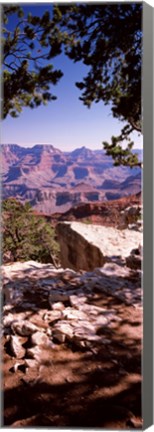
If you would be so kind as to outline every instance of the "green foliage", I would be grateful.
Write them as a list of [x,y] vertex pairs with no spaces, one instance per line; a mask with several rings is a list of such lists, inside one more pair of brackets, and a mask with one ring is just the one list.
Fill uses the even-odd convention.
[[[79,3],[63,5],[53,5],[53,18],[50,13],[51,8],[48,4],[48,9],[40,18],[29,13],[26,17],[19,6],[3,5],[3,26],[2,33],[3,55],[3,85],[4,91],[3,114],[4,119],[9,113],[12,117],[17,117],[25,106],[33,108],[57,98],[51,92],[51,84],[55,86],[62,75],[62,70],[54,70],[50,60],[64,50],[66,55],[75,62],[82,61],[87,67],[87,73],[81,82],[75,84],[81,91],[80,98],[89,109],[93,102],[97,103],[101,101],[110,105],[113,116],[124,123],[120,135],[111,139],[111,143],[103,143],[107,155],[112,155],[115,165],[141,166],[137,156],[132,153],[133,142],[130,137],[133,131],[142,132],[141,104],[141,71],[142,49],[142,3],[138,2],[101,4]],[[10,27],[9,20],[14,14],[18,20],[13,19]],[[126,148],[123,150],[123,142]]]
[[[107,143],[104,146],[108,155],[112,155],[115,165],[123,164],[133,166],[140,165],[136,155],[132,154],[132,148],[133,144],[130,139],[130,134],[135,130],[141,133],[141,70],[142,48],[142,4],[137,2],[127,3],[120,3],[114,4],[89,4],[63,5],[55,7],[54,20],[59,32],[67,34],[63,40],[65,47],[65,52],[74,62],[81,61],[87,66],[87,74],[81,82],[75,83],[82,93],[80,98],[89,109],[93,102],[103,101],[106,105],[110,104],[113,116],[126,123],[122,129],[121,134],[117,137],[113,137],[111,144]],[[122,146],[123,142],[129,142],[125,151]]]
[[51,48],[52,34],[53,30],[49,12],[47,10],[41,17],[33,16],[30,13],[26,18],[23,11],[19,6],[3,5],[3,17],[2,40],[3,64],[3,118],[6,118],[8,114],[16,118],[21,112],[23,107],[28,107],[33,108],[52,100],[56,99],[56,96],[52,94],[51,85],[56,85],[58,81],[63,75],[61,70],[55,70],[49,60],[61,52],[58,43],[52,52]]
[[10,251],[14,258],[14,261],[21,260],[36,260],[42,262],[51,262],[55,264],[59,261],[59,245],[56,240],[55,231],[50,222],[46,222],[45,218],[34,214],[29,203],[24,205],[12,198],[3,201],[2,206],[2,215],[3,221],[2,225],[3,231],[3,253]]
[[[136,166],[141,166],[141,164],[138,160],[138,155],[134,153],[132,153],[133,142],[129,142],[126,148],[122,148],[119,142],[121,142],[121,136],[117,137],[112,136],[114,137],[111,137],[111,144],[106,143],[108,142],[103,142],[103,145],[107,155],[112,157],[114,161],[114,165],[117,166],[121,165],[126,166],[130,166],[130,168],[132,168]],[[127,137],[128,142],[129,141],[129,137]]]

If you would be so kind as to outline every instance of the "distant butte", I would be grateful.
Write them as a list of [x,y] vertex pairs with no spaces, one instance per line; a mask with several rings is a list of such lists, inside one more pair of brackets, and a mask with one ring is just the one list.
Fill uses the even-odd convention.
[[[113,161],[111,157],[106,156],[103,150],[91,150],[85,147],[78,148],[70,152],[61,151],[52,145],[37,144],[33,147],[29,147],[25,148],[15,144],[1,145],[2,151],[2,170],[3,198],[14,197],[22,202],[29,201],[37,213],[42,213],[49,215],[56,213],[63,213],[69,210],[75,205],[113,200],[139,193],[141,190],[141,172],[140,168],[118,167],[113,166]],[[140,157],[142,157],[141,151],[136,150]]]

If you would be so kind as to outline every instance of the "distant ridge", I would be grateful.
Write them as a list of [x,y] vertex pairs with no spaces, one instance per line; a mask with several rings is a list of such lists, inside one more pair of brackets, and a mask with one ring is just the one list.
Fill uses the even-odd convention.
[[[57,212],[63,213],[76,204],[90,202],[112,199],[130,195],[141,191],[141,173],[140,168],[118,167],[114,167],[112,158],[107,156],[103,150],[91,150],[83,146],[72,151],[66,152],[54,147],[52,144],[36,144],[32,147],[23,147],[16,144],[1,144],[2,168],[3,198],[14,197],[22,202],[29,201],[36,211],[51,214]],[[140,158],[142,158],[142,151],[137,150]]]

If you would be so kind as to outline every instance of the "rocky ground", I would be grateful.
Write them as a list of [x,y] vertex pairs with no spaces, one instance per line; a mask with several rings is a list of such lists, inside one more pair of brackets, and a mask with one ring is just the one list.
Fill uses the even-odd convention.
[[31,261],[2,266],[4,304],[2,322],[2,338],[4,350],[2,366],[3,370],[4,400],[4,426],[15,427],[51,426],[56,427],[94,427],[116,429],[142,429],[141,394],[142,308],[141,279],[141,248],[137,248],[129,257],[125,257],[117,262],[106,262],[103,267],[90,271],[76,271],[69,269],[55,268],[50,264],[42,264]]

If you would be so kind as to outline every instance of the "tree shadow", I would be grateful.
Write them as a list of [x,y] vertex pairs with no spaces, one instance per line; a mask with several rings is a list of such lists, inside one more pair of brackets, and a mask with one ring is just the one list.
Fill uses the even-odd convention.
[[[142,311],[135,308],[136,304],[141,306],[141,294],[139,288],[139,279],[135,274],[131,273],[129,278],[112,275],[103,275],[102,280],[102,285],[96,281],[92,291],[92,295],[86,298],[88,303],[101,306],[108,311],[116,310],[117,320],[111,319],[110,325],[100,326],[97,332],[102,338],[100,342],[95,342],[88,348],[79,349],[72,341],[67,342],[61,346],[59,350],[65,349],[65,354],[63,358],[57,355],[41,377],[36,375],[28,382],[28,374],[24,374],[20,371],[16,377],[15,387],[7,387],[4,392],[4,426],[10,426],[16,422],[19,427],[26,423],[33,426],[72,427],[87,427],[120,428],[125,429],[134,428],[139,429],[133,419],[137,418],[141,425],[141,346],[142,338],[138,331],[142,322]],[[27,293],[26,284],[21,303],[13,306],[10,312],[16,313],[24,312],[28,296],[29,307],[25,310],[30,313],[26,319],[31,319],[38,309],[49,308],[48,297],[42,299],[43,293],[51,291],[47,288],[41,289],[41,282],[53,278],[50,271],[50,275],[43,272],[42,279],[35,270],[35,278],[31,279],[32,272],[26,269],[23,273],[22,278],[14,277],[14,285],[24,286],[25,279],[28,275],[30,279],[29,284],[39,280],[39,289],[37,283],[34,292],[30,294],[30,285]],[[63,287],[68,293],[75,288],[73,274],[71,279],[64,281]],[[57,378],[61,371],[71,372],[71,379],[67,381],[67,372],[65,378]],[[70,350],[75,355],[70,359],[67,354]],[[83,281],[80,286],[85,294],[85,286]],[[123,288],[123,293],[119,295],[118,290],[119,286]],[[125,291],[125,287],[129,293],[129,302]],[[7,371],[8,381],[11,376],[11,372]],[[56,279],[57,283],[61,276],[57,273]],[[31,303],[35,303],[36,311],[32,308]],[[78,359],[74,357],[77,352]],[[113,290],[113,280],[115,289]]]
[[[128,426],[133,417],[141,417],[141,386],[140,382],[130,383],[125,387],[122,377],[121,383],[113,368],[112,372],[113,378],[111,379],[111,373],[104,369],[102,379],[97,371],[87,375],[86,379],[76,383],[70,383],[51,385],[45,382],[37,383],[31,386],[23,384],[13,389],[7,390],[4,397],[4,411],[10,410],[10,415],[4,418],[4,425],[8,426],[17,421],[36,416],[36,421],[35,426],[81,427],[110,427],[111,423],[115,427],[121,423],[124,429]],[[11,406],[15,408],[15,412],[11,410]],[[106,392],[109,387],[110,393]],[[110,376],[109,380],[107,374]]]

